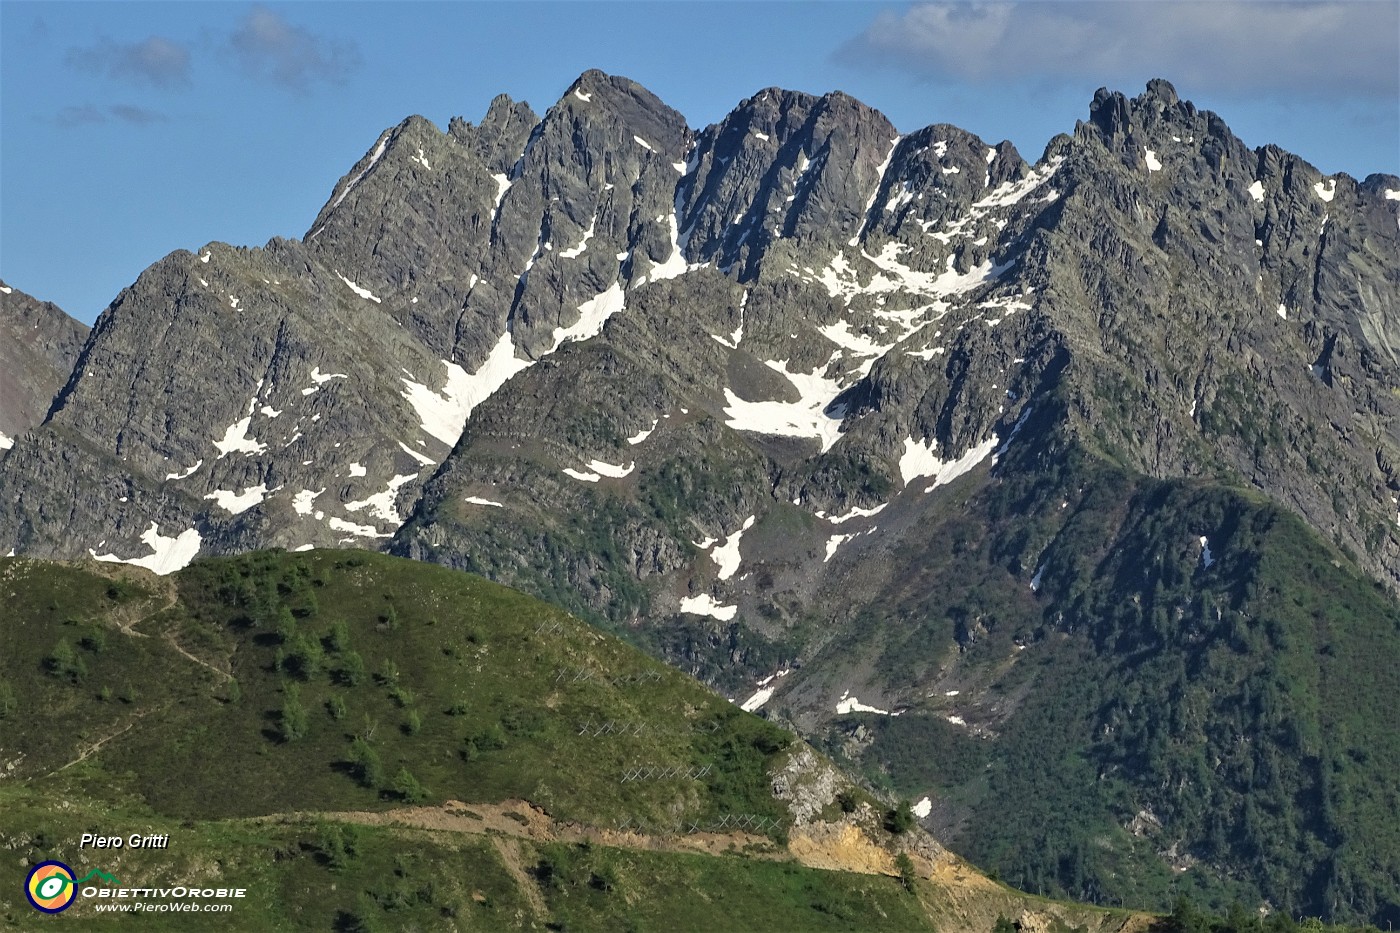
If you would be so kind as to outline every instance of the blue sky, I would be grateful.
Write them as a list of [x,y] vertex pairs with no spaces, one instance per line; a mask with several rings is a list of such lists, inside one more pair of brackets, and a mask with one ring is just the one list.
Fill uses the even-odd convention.
[[988,3],[577,2],[455,3],[36,3],[0,0],[0,277],[89,323],[142,269],[170,251],[220,240],[246,246],[303,234],[337,181],[389,126],[416,112],[444,127],[454,114],[475,122],[501,91],[543,112],[590,66],[634,78],[702,128],[762,87],[844,91],[885,112],[902,132],[940,121],[956,124],[995,142],[1008,137],[1033,161],[1053,134],[1071,131],[1099,85],[1139,94],[1148,77],[1165,77],[1198,106],[1218,111],[1249,146],[1275,142],[1331,173],[1400,172],[1400,4],[1399,0],[1213,2],[1040,0]]

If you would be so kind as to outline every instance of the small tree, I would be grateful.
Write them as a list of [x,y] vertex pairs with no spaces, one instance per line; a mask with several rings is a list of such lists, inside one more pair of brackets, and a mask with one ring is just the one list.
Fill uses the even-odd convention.
[[365,739],[357,737],[352,741],[350,751],[350,758],[357,779],[362,786],[373,789],[379,787],[383,782],[383,769],[378,755]]
[[347,713],[346,706],[342,698],[337,695],[332,695],[327,702],[327,710],[332,719],[337,721],[343,719]]
[[390,658],[386,657],[383,660],[378,671],[375,676],[381,685],[386,686],[391,686],[397,683],[399,676],[399,670],[395,662]]
[[901,852],[896,858],[895,862],[902,884],[907,891],[913,892],[917,878],[917,873],[914,865],[908,854]]
[[283,644],[290,642],[297,632],[296,620],[288,607],[284,604],[278,607],[275,616],[275,631]]
[[292,741],[305,737],[309,728],[309,717],[306,709],[300,701],[299,693],[294,684],[287,684],[285,699],[281,712],[281,736],[284,741]]
[[909,800],[901,800],[896,808],[889,811],[886,815],[885,826],[888,831],[896,835],[903,834],[913,827],[916,821]]
[[66,638],[60,638],[44,662],[46,670],[55,677],[65,678],[74,683],[80,682],[86,675],[86,667],[84,661],[75,651]]
[[341,654],[349,650],[350,644],[350,636],[347,623],[343,620],[338,620],[332,626],[326,638],[326,646],[330,652]]
[[362,657],[354,651],[343,654],[341,667],[338,672],[338,676],[342,683],[350,687],[358,686],[364,679],[366,675],[366,668]]
[[418,803],[427,798],[427,792],[419,782],[406,767],[401,767],[395,777],[393,783],[393,790],[401,799],[408,803]]
[[419,733],[422,725],[421,718],[416,710],[409,710],[408,714],[402,727],[403,732],[409,736],[413,736]]

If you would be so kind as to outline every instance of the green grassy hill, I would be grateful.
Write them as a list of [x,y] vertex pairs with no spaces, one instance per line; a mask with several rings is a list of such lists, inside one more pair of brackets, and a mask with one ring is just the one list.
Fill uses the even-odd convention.
[[[101,898],[82,897],[63,917],[87,927],[270,929],[664,929],[867,930],[990,929],[998,916],[1033,912],[1047,928],[1119,930],[1131,917],[1028,899],[987,880],[916,831],[896,835],[884,828],[888,807],[848,781],[789,733],[740,710],[694,681],[552,607],[465,573],[363,552],[266,553],[202,561],[166,579],[124,566],[0,559],[0,582],[9,608],[0,639],[0,855],[8,881],[0,889],[0,923],[27,930],[41,920],[20,894],[28,866],[56,857],[83,874],[98,868],[128,886],[238,886],[249,892],[227,915],[119,914],[100,911]],[[80,835],[169,834],[168,849],[80,849]]]

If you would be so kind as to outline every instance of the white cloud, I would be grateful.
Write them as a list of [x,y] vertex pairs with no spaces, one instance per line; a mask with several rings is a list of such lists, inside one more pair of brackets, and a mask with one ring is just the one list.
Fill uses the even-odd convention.
[[1394,99],[1400,88],[1400,5],[1386,2],[1298,2],[1163,0],[1153,2],[1064,2],[921,3],[900,13],[885,11],[837,53],[848,62],[899,68],[921,76],[993,83],[1028,78],[1092,81],[1097,84],[1120,85],[1159,75],[1187,88],[1208,88],[1217,93],[1357,94]]
[[190,80],[191,52],[185,44],[159,36],[151,36],[140,42],[125,44],[104,39],[89,47],[69,49],[66,58],[67,64],[80,69],[106,75],[113,78],[164,87],[188,85]]

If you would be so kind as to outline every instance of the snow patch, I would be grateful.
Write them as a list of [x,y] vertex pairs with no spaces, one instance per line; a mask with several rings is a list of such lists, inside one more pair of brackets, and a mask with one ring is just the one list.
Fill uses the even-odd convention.
[[635,461],[624,466],[616,465],[595,459],[590,461],[587,465],[591,470],[603,476],[614,478],[621,478],[630,474],[635,468]]
[[[412,449],[402,442],[399,443],[400,448],[411,457],[418,461],[424,466],[435,465],[436,461],[432,458]],[[420,439],[420,444],[423,443]]]
[[1386,189],[1384,193],[1385,200],[1400,200],[1400,190]]
[[325,492],[325,488],[314,492],[309,490],[303,490],[298,492],[293,498],[293,508],[296,513],[302,515],[311,515],[313,511],[313,503],[316,498]]
[[[567,341],[580,341],[589,339],[600,334],[606,321],[613,315],[623,310],[625,306],[625,294],[621,284],[614,282],[608,289],[578,306],[580,319],[568,328],[554,328],[552,336],[555,344],[548,352],[552,353]],[[525,361],[519,361],[522,369],[531,364]]]
[[642,443],[652,434],[659,423],[659,418],[653,422],[651,427],[642,431],[635,435],[626,439],[629,444],[634,445]]
[[652,266],[646,275],[638,281],[638,285],[675,278],[695,269],[701,268],[704,264],[688,264],[685,259],[678,224],[677,214],[674,210],[667,218],[669,229],[671,252],[664,262]]
[[497,192],[490,215],[491,219],[494,220],[504,198],[512,183],[510,179],[506,174],[500,173],[496,173],[491,176],[497,186]]
[[752,527],[756,520],[756,515],[751,515],[744,522],[739,530],[728,536],[723,544],[715,548],[710,556],[719,568],[717,576],[721,580],[726,580],[734,575],[741,563],[740,546],[743,533]]
[[993,453],[997,444],[997,439],[992,437],[971,448],[955,460],[945,461],[936,456],[937,440],[932,438],[923,443],[917,442],[911,437],[904,441],[904,453],[900,456],[899,469],[907,487],[915,478],[929,476],[933,477],[934,482],[923,491],[930,492],[939,486],[948,484],[971,470]]
[[1264,189],[1261,180],[1256,180],[1248,187],[1247,191],[1254,200],[1259,203],[1263,203],[1264,199]]
[[465,498],[465,502],[472,504],[502,508],[504,507],[502,503],[476,496],[470,496]]
[[241,452],[248,455],[264,453],[267,449],[267,445],[248,437],[247,432],[251,422],[251,414],[227,427],[222,439],[213,442],[214,446],[220,451],[218,459],[236,452]]
[[416,474],[395,475],[389,482],[386,490],[358,501],[347,503],[345,507],[347,511],[358,512],[368,508],[371,513],[383,521],[399,525],[403,520],[395,506],[399,487],[417,478]]
[[656,151],[652,145],[639,136],[634,135],[633,138],[636,143],[648,150],[654,152]]
[[870,517],[878,514],[887,507],[888,503],[884,503],[869,509],[854,508],[849,512],[840,516],[832,516],[827,520],[834,524],[841,524],[854,518],[865,517]]
[[202,466],[203,460],[199,459],[195,464],[183,472],[166,474],[165,480],[181,480],[189,477]]
[[446,371],[445,385],[440,393],[410,379],[400,377],[406,388],[402,395],[412,405],[419,417],[422,429],[449,446],[455,445],[472,410],[487,399],[514,375],[528,367],[531,362],[516,358],[511,334],[507,328],[482,366],[475,373],[469,374],[459,366],[447,360],[442,361]]
[[913,814],[920,819],[926,818],[931,813],[932,805],[930,798],[926,796],[911,807]]
[[680,611],[684,613],[709,616],[722,621],[731,621],[737,614],[738,606],[721,606],[708,593],[692,597],[686,597],[681,600]]
[[202,539],[196,529],[187,530],[173,538],[160,535],[157,522],[152,521],[151,525],[141,537],[141,541],[150,547],[153,553],[144,557],[124,559],[113,554],[97,555],[93,549],[89,549],[90,556],[99,561],[128,563],[144,567],[159,575],[166,575],[181,569],[190,563],[198,553]]
[[330,517],[327,523],[332,529],[345,532],[359,537],[374,538],[389,538],[393,536],[392,532],[380,534],[374,526],[368,525],[358,525],[344,520],[338,517]]
[[386,132],[379,142],[371,156],[369,164],[360,172],[351,179],[332,204],[332,208],[338,207],[346,197],[377,163],[384,154],[390,135]]
[[565,467],[561,472],[579,481],[596,483],[600,480],[601,476],[596,473],[584,472]]
[[425,157],[424,151],[421,147],[417,147],[417,156],[411,160],[419,163],[426,169],[431,170],[431,167]]
[[781,374],[799,391],[799,400],[795,402],[765,401],[752,402],[741,399],[729,388],[725,388],[727,426],[737,430],[770,435],[810,438],[820,440],[822,453],[828,450],[839,440],[841,424],[845,413],[843,406],[832,406],[831,402],[841,390],[839,382],[821,375],[820,370],[809,374],[789,372],[786,360],[764,362],[768,367]]
[[1046,565],[1041,564],[1037,569],[1029,584],[1030,588],[1033,592],[1038,592],[1040,588],[1044,570]]
[[830,561],[844,541],[848,540],[857,536],[856,534],[837,534],[828,538],[825,547],[825,555],[822,561],[825,563]]
[[1201,555],[1201,564],[1203,568],[1208,568],[1215,562],[1215,558],[1213,557],[1207,536],[1200,536],[1198,540],[1202,550]]
[[758,681],[756,686],[763,687],[767,686],[776,679],[780,679],[791,673],[791,668],[783,668]]
[[898,136],[891,141],[889,150],[884,160],[877,168],[877,181],[863,212],[863,221],[858,233],[848,241],[848,245],[855,247],[867,231],[871,220],[871,211],[876,201],[886,173],[891,163],[895,152],[902,137]]
[[1325,202],[1331,202],[1335,196],[1336,184],[1336,179],[1329,179],[1326,188],[1321,181],[1314,184],[1313,189],[1317,196]]
[[836,707],[836,715],[845,715],[855,712],[867,712],[885,715],[891,715],[889,711],[864,704],[859,701],[857,697],[851,696],[847,690],[841,696]]
[[257,486],[248,487],[241,493],[237,493],[227,490],[216,490],[202,498],[208,500],[214,500],[218,506],[233,515],[237,515],[262,502],[268,491],[264,483]]
[[576,98],[583,102],[591,102],[591,93],[586,93],[576,88],[573,93]]
[[584,253],[587,247],[588,241],[593,237],[595,230],[597,218],[595,214],[588,228],[584,231],[581,242],[575,247],[560,251],[560,257],[566,259],[576,258]]
[[1280,302],[1276,308],[1276,312],[1280,318],[1287,320],[1287,309],[1284,303]]
[[1150,149],[1144,149],[1145,161],[1148,168],[1149,172],[1161,171],[1162,166],[1154,151]]
[[357,462],[355,463],[351,463],[348,468],[348,474],[350,478],[363,477],[367,475],[366,468],[361,464]]
[[741,709],[747,712],[754,712],[767,703],[774,693],[776,689],[775,687],[766,687],[760,689],[740,705]]
[[363,289],[355,283],[352,282],[337,271],[336,277],[349,286],[352,291],[362,298],[372,301],[376,304],[383,304],[369,289]]

